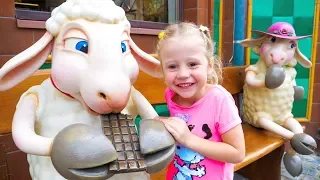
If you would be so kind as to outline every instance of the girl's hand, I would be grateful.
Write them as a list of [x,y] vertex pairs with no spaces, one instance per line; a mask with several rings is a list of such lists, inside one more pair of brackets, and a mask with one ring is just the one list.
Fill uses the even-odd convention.
[[172,135],[175,139],[176,141],[182,145],[186,146],[187,141],[192,135],[185,121],[179,118],[175,117],[170,117],[168,118],[160,118],[160,119],[164,124],[166,128]]

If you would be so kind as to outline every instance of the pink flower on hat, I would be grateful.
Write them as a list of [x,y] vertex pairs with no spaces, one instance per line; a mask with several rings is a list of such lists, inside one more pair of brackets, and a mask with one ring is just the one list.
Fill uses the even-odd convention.
[[287,35],[288,35],[288,31],[285,29],[281,29],[280,32],[280,34]]
[[290,31],[289,31],[285,28],[281,28],[283,29],[275,30],[272,32],[275,34],[287,36],[292,36],[294,33]]

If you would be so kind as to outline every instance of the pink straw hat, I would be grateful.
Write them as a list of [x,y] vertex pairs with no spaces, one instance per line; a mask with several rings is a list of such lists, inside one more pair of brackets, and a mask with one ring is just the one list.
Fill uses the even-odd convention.
[[267,32],[260,31],[256,30],[252,30],[252,32],[261,36],[267,34],[272,36],[281,38],[286,39],[290,39],[294,40],[306,38],[310,37],[313,35],[297,36],[296,37],[295,31],[292,25],[286,22],[278,22],[273,24],[268,28]]

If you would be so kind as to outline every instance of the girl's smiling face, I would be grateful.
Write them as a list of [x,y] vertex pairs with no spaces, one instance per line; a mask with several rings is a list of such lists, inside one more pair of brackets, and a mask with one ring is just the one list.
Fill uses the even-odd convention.
[[194,103],[204,96],[206,92],[206,88],[207,76],[209,72],[210,68],[208,65],[208,61],[205,55],[206,51],[203,40],[204,39],[188,37],[176,36],[167,40],[163,45],[160,55],[166,85],[175,92],[176,92],[178,96],[177,99],[181,98],[187,101],[189,105]]

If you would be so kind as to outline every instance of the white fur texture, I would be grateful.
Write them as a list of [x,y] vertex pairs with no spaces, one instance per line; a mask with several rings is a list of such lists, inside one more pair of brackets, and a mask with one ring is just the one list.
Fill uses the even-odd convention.
[[[77,123],[81,123],[91,125],[97,129],[101,130],[101,121],[98,116],[89,115],[86,110],[82,104],[78,101],[68,97],[57,91],[53,86],[49,79],[47,79],[40,85],[32,87],[22,95],[20,99],[22,99],[30,93],[35,94],[38,98],[38,105],[36,115],[35,128],[35,132],[39,135],[45,137],[54,138],[60,130],[68,126]],[[52,164],[50,157],[44,156],[40,156],[32,155],[28,154],[28,162],[30,166],[29,169],[31,177],[35,180],[39,180],[50,179],[57,180],[64,179],[55,169]]]
[[46,28],[48,32],[55,36],[60,32],[60,29],[65,22],[69,20],[81,19],[85,19],[90,21],[94,21],[111,24],[115,24],[124,23],[126,30],[130,31],[130,24],[126,18],[124,10],[120,7],[116,5],[113,1],[109,0],[68,0],[56,8],[52,11],[51,16],[46,22]]
[[[293,117],[293,114],[291,112],[292,108],[292,104],[294,100],[294,90],[293,86],[295,85],[294,79],[296,75],[296,71],[293,67],[289,67],[285,69],[286,75],[285,79],[282,85],[275,89],[262,88],[258,88],[252,87],[246,84],[244,86],[243,113],[244,119],[254,126],[259,127],[258,120],[262,118],[266,118],[273,121],[278,124],[282,125],[288,119]],[[249,66],[245,71],[253,71],[257,74],[257,78],[261,80],[265,78],[267,68],[263,62],[260,60],[255,64]]]

